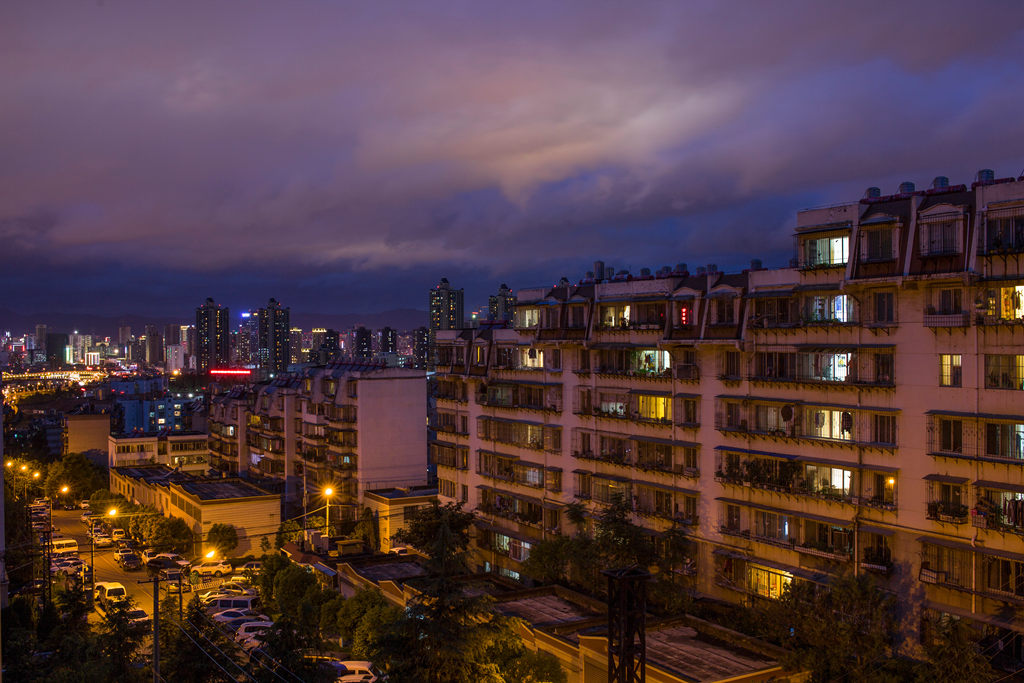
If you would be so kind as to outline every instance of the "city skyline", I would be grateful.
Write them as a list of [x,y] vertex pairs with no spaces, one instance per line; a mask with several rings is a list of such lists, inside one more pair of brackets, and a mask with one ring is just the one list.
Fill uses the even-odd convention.
[[[656,7],[551,9],[537,4],[495,7],[436,5],[429,10],[265,7],[239,16],[229,7],[178,5],[173,9],[67,5],[60,15],[31,5],[4,12],[12,36],[3,65],[5,173],[10,189],[0,201],[0,233],[6,246],[2,284],[15,311],[87,311],[103,316],[150,309],[179,317],[208,295],[229,305],[275,297],[297,309],[362,313],[426,306],[423,293],[443,276],[481,305],[501,281],[515,289],[577,278],[596,258],[633,271],[684,262],[737,270],[758,257],[768,266],[786,265],[791,255],[790,233],[799,208],[842,200],[874,184],[891,193],[906,179],[924,188],[937,174],[968,183],[980,167],[1002,176],[1019,176],[1021,160],[1004,141],[1019,139],[1021,124],[1008,115],[1024,96],[1016,58],[1022,45],[1018,7],[983,5],[952,25],[941,2],[820,9],[817,5]],[[835,26],[857,40],[835,41]]]

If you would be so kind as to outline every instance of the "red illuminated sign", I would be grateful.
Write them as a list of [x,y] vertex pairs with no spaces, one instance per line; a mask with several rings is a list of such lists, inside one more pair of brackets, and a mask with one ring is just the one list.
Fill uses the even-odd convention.
[[211,375],[250,375],[252,371],[245,369],[212,369],[209,371]]

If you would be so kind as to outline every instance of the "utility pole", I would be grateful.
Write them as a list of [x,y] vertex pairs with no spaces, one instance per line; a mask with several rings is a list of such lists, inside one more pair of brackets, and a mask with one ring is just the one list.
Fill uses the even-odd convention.
[[153,679],[154,683],[161,683],[161,678],[159,672],[159,600],[159,585],[160,581],[159,572],[150,580],[140,580],[136,583],[153,583],[153,589]]

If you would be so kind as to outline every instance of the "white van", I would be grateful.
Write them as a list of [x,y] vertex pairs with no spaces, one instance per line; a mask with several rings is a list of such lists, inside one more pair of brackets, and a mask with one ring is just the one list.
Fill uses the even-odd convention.
[[80,551],[76,539],[61,538],[51,539],[51,552],[55,554],[76,554]]

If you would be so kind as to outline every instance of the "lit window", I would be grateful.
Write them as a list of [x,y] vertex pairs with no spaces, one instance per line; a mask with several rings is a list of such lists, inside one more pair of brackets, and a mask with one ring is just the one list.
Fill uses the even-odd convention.
[[940,386],[947,387],[960,387],[962,382],[962,359],[960,354],[940,354]]

